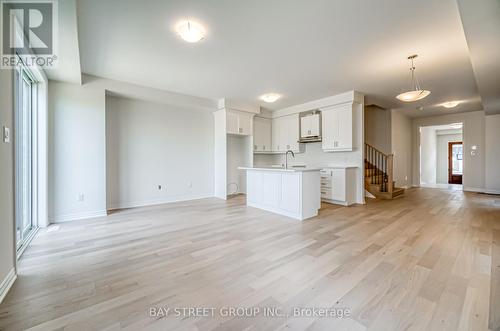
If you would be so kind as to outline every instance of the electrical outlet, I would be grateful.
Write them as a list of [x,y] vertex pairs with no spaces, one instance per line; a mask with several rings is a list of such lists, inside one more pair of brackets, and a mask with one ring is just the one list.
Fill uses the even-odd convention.
[[192,188],[193,185],[191,181],[188,182],[188,187],[191,188]]
[[9,128],[5,126],[3,126],[3,139],[4,143],[10,143],[10,128]]
[[83,202],[85,197],[83,193],[80,193],[78,196],[78,200],[79,202]]
[[405,181],[409,180],[408,179],[408,176],[405,176]]

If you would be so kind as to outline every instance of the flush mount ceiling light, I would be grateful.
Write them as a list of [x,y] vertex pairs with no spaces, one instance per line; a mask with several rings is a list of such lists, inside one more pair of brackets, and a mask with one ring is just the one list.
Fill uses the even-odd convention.
[[205,35],[205,31],[204,27],[200,24],[196,22],[192,21],[183,21],[178,24],[176,28],[177,32],[184,41],[191,43],[195,43],[203,39]]
[[421,88],[415,72],[414,60],[418,55],[412,55],[407,58],[411,61],[410,74],[410,79],[411,83],[410,90],[406,92],[400,94],[395,97],[401,101],[408,102],[412,102],[423,99],[428,96],[431,92],[427,90]]
[[268,93],[261,96],[260,99],[268,103],[272,103],[278,100],[281,96],[281,95],[274,93]]
[[449,101],[442,104],[442,106],[446,108],[453,108],[457,106],[460,102],[458,101]]

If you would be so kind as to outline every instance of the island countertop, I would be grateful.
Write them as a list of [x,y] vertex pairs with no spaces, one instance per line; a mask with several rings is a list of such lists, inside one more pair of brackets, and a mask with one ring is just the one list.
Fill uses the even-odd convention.
[[265,171],[278,172],[308,172],[319,171],[322,169],[320,168],[297,167],[290,167],[286,169],[285,168],[273,167],[238,167],[238,169],[243,170]]

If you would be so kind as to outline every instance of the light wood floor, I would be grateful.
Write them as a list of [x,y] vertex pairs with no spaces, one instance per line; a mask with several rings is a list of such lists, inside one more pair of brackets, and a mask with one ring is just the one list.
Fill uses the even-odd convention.
[[[371,201],[365,206],[342,207],[326,206],[318,217],[303,223],[245,206],[243,196],[226,201],[210,199],[120,211],[107,217],[64,224],[41,231],[18,263],[19,278],[0,307],[0,329],[9,330],[283,330],[500,330],[500,197],[435,189],[409,189],[404,197],[391,201]],[[279,317],[232,318],[220,316],[221,307],[280,307],[283,312],[291,312],[294,307],[323,308],[334,307],[351,309],[349,318]],[[215,317],[150,318],[150,307],[194,307],[216,307]]]

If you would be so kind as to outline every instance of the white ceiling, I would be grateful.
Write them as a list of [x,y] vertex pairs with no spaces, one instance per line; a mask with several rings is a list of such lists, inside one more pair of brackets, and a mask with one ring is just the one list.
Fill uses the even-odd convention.
[[[279,109],[355,89],[367,95],[366,104],[373,103],[385,108],[397,108],[412,116],[481,110],[482,106],[456,0],[415,1],[411,0],[313,0],[254,0],[250,1],[162,0],[137,1],[133,0],[78,0],[78,31],[82,71],[88,74],[205,98],[228,98],[257,103],[269,109]],[[405,104],[393,98],[407,87],[409,64],[405,57],[415,53],[420,55],[416,62],[418,75],[424,88],[433,91],[429,97],[418,103]],[[203,24],[209,33],[204,40],[196,44],[184,43],[172,29],[178,21],[186,18],[194,19]],[[267,92],[282,93],[283,98],[270,106],[258,100],[258,96]],[[436,105],[449,100],[462,100],[463,104],[450,111]],[[425,109],[418,111],[414,108],[421,105]]]
[[475,75],[485,112],[488,114],[500,114],[500,0],[482,0],[479,2],[476,0],[458,0],[462,20],[465,33],[470,51],[470,55]]

